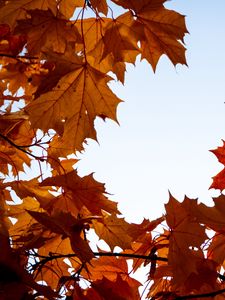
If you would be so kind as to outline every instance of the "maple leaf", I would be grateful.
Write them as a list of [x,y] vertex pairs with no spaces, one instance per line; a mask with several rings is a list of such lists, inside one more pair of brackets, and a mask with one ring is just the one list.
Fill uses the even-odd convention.
[[14,176],[17,176],[19,171],[23,172],[24,171],[24,167],[25,163],[28,167],[30,164],[30,158],[24,153],[19,150],[14,148],[14,147],[6,145],[1,145],[0,143],[0,156],[1,172],[6,175],[9,171],[9,166],[12,166],[12,172]]
[[178,13],[164,8],[163,4],[166,0],[156,0],[152,1],[144,0],[133,2],[129,2],[125,0],[114,0],[113,2],[122,6],[125,8],[133,10],[134,12],[135,21],[132,29],[139,37],[141,44],[142,59],[145,58],[152,66],[154,71],[161,55],[166,54],[175,66],[177,63],[186,64],[185,53],[185,48],[180,41],[183,41],[184,36],[187,31],[185,24],[184,17]]
[[[0,78],[5,81],[6,87],[14,96],[22,87],[25,93],[18,98],[18,100],[23,99],[28,101],[32,99],[34,93],[39,85],[40,77],[45,75],[49,72],[44,68],[44,65],[40,64],[36,64],[28,65],[24,60],[11,59],[8,64],[4,65],[1,71]],[[9,95],[9,100],[17,100],[17,97],[11,97],[11,99]],[[7,100],[7,95],[3,97]]]
[[73,249],[71,247],[71,243],[69,238],[62,239],[59,235],[55,235],[50,239],[46,240],[45,243],[40,246],[37,253],[43,257],[43,262],[41,260],[41,269],[36,269],[36,275],[38,280],[45,280],[50,286],[54,287],[58,290],[61,286],[61,282],[63,278],[71,276],[71,273],[67,270],[71,266],[77,270],[78,270],[82,267],[82,263],[77,257],[70,260],[70,264],[66,263],[64,257],[59,257],[56,259],[52,260],[51,259],[47,265],[43,264],[45,257],[48,257],[49,253],[52,253],[53,256],[58,254],[63,255],[70,255],[73,253]]
[[58,210],[71,212],[75,216],[79,213],[84,205],[92,215],[102,215],[102,209],[110,213],[119,213],[116,203],[108,200],[104,194],[105,192],[104,184],[98,182],[94,180],[93,175],[91,174],[82,178],[77,175],[77,171],[73,170],[65,175],[65,174],[45,179],[41,184],[41,186],[51,186],[62,187],[64,191],[63,194],[52,200],[48,207],[50,211]]
[[68,270],[69,266],[64,262],[64,258],[58,258],[57,260],[53,260],[45,263],[41,269],[38,273],[36,277],[37,282],[38,281],[42,281],[44,280],[47,284],[47,285],[52,287],[52,288],[58,292],[59,292],[61,284],[60,285],[61,278],[71,275]]
[[8,81],[8,86],[7,86],[10,92],[12,92],[12,94],[15,94],[18,90],[19,88],[23,86],[25,90],[26,91],[30,89],[30,85],[28,81],[28,77],[26,76],[25,71],[26,68],[24,64],[19,62],[20,63],[17,62],[9,64],[6,67],[5,65],[1,73],[0,78],[2,80],[4,79],[7,83]]
[[197,264],[197,273],[192,273],[186,285],[186,289],[190,291],[194,290],[203,291],[207,290],[212,291],[213,291],[220,288],[219,287],[217,280],[217,263],[209,259],[201,259]]
[[72,159],[74,158],[69,159],[65,159],[59,160],[59,159],[56,161],[50,157],[49,156],[49,161],[53,169],[52,173],[53,177],[57,175],[60,175],[68,173],[74,171],[74,165],[80,160],[76,159]]
[[[224,219],[225,213],[225,205],[224,207],[225,200],[225,196],[223,195],[218,196],[220,197],[214,198],[213,197],[214,205],[215,206],[209,207],[202,203],[198,204],[192,200],[192,204],[187,206],[190,214],[197,219],[199,223],[204,224],[208,227],[216,231],[224,234],[225,230],[225,217]],[[187,205],[187,203],[184,204]]]
[[105,44],[101,42],[104,35],[105,34],[106,26],[112,22],[113,21],[109,18],[103,17],[101,18],[90,18],[81,20],[77,20],[74,22],[74,26],[75,26],[82,37],[84,41],[84,43],[80,45],[77,45],[77,50],[79,51],[86,52],[86,55],[89,55],[90,52],[97,47],[97,44],[100,51],[101,53],[102,49],[101,47]]
[[[175,199],[171,195],[169,201],[165,206],[166,210],[166,221],[171,231],[169,238],[169,243],[168,264],[172,267],[173,273],[173,281],[178,285],[184,282],[187,278],[192,272],[196,273],[196,265],[199,260],[203,255],[201,250],[201,246],[207,238],[205,231],[205,227],[203,226],[185,209],[185,205],[190,204],[190,201],[195,202],[192,200],[185,198],[184,203],[180,203]],[[196,248],[196,251],[191,250]]]
[[[213,177],[213,182],[210,187],[211,188],[213,188],[221,190],[225,189],[225,169],[221,170],[216,176]],[[223,145],[222,146],[217,148],[218,149],[211,150],[212,153],[215,154],[220,163],[223,163],[221,164],[225,165],[225,141],[223,141]]]
[[[164,221],[164,217],[162,217],[155,220],[151,221],[144,219],[142,223],[141,224],[137,224],[131,223],[127,231],[128,235],[132,237],[131,249],[128,249],[123,252],[126,253],[133,253],[147,256],[151,256],[152,252],[153,249],[157,249],[151,233],[156,227]],[[138,259],[133,259],[133,269],[134,273],[143,263],[143,260],[136,258]],[[146,260],[144,263],[145,265],[151,261]]]
[[95,291],[97,291],[100,296],[106,299],[111,300],[117,299],[120,300],[138,300],[140,299],[139,295],[138,290],[131,287],[129,285],[126,281],[122,280],[121,276],[118,275],[116,281],[111,281],[104,277],[103,278],[102,280],[99,280],[92,283],[92,287],[93,287]]
[[114,214],[110,215],[106,214],[104,214],[104,218],[103,218],[99,220],[93,220],[93,226],[95,230],[95,231],[99,237],[99,239],[103,239],[109,246],[112,251],[114,247],[118,246],[123,249],[129,249],[131,246],[132,237],[128,235],[129,225],[124,219],[125,218],[119,218]]
[[96,12],[103,13],[105,15],[107,15],[108,11],[108,6],[106,0],[91,0],[90,2],[92,7],[98,11]]
[[[165,278],[162,278],[155,280],[151,287],[150,288],[149,292],[147,296],[148,298],[153,297],[157,299],[164,300],[164,299],[173,300],[169,297],[171,296],[177,296],[177,295],[170,292],[171,288],[171,280]],[[174,300],[175,297],[173,297]],[[164,291],[166,292],[161,292]],[[164,297],[165,294],[165,299]]]
[[181,15],[176,12],[161,8],[153,10],[146,8],[138,12],[137,17],[136,25],[136,29],[140,31],[142,55],[142,59],[145,58],[152,66],[154,71],[161,55],[166,54],[175,66],[177,63],[186,64],[185,53],[185,48],[181,42],[180,44],[180,40],[183,41],[184,34],[188,32],[187,31],[184,20],[184,16]]
[[89,62],[92,66],[105,73],[112,71],[123,84],[124,82],[124,78],[125,66],[124,62],[135,63],[136,57],[140,52],[140,51],[137,45],[138,41],[138,36],[134,30],[132,30],[132,25],[134,21],[130,13],[124,13],[124,14],[115,19],[111,20],[107,18],[104,18],[101,20],[96,19],[86,20],[83,25],[84,26],[83,33],[84,38],[88,41],[86,49],[86,53]]
[[[10,185],[16,193],[20,199],[24,199],[27,197],[32,197],[32,198],[37,200],[38,205],[39,205],[46,210],[47,210],[49,202],[53,199],[55,199],[53,195],[49,193],[48,188],[44,187],[40,188],[40,185],[37,179],[38,178],[35,178],[28,181],[22,180],[18,182],[14,182],[10,183]],[[28,210],[31,208],[27,208]]]
[[65,75],[76,69],[78,65],[82,64],[82,58],[77,55],[74,53],[74,49],[67,44],[66,50],[63,54],[51,52],[44,52],[45,58],[46,58],[46,62],[44,63],[43,67],[47,68],[48,72],[46,74],[42,74],[37,90],[34,95],[36,99],[37,98],[41,95],[47,92],[52,90],[57,84],[60,79]]
[[30,125],[28,121],[28,116],[22,111],[18,112],[10,113],[11,114],[5,113],[4,115],[0,115],[0,126],[1,134],[3,135],[12,141],[17,145],[20,145],[26,148],[23,146],[27,145],[27,149],[32,142],[32,141],[35,135],[30,129]]
[[91,265],[87,266],[87,270],[82,271],[82,276],[89,277],[93,278],[94,281],[103,279],[103,277],[107,278],[108,280],[115,281],[117,277],[118,274],[126,280],[128,273],[128,268],[126,259],[122,258],[115,259],[114,257],[101,257],[98,259],[94,259],[91,261]]
[[42,230],[38,227],[36,223],[28,213],[27,210],[30,209],[33,211],[39,211],[40,209],[39,203],[34,199],[30,197],[26,197],[21,204],[8,205],[7,208],[7,217],[15,218],[16,222],[9,228],[10,237],[11,235],[13,243],[16,247],[23,245],[26,249],[27,244],[32,243],[37,240],[38,234],[42,234]]
[[58,123],[64,123],[64,130],[62,138],[60,142],[53,146],[65,149],[68,154],[81,149],[85,138],[90,137],[95,139],[94,119],[98,116],[104,116],[116,121],[116,107],[121,100],[113,94],[113,92],[108,89],[107,83],[111,78],[87,65],[77,65],[75,70],[62,77],[55,88],[51,91],[44,94],[27,106],[26,110],[30,117],[30,120],[34,128],[40,128],[45,131],[52,129],[58,130]]
[[103,51],[100,61],[104,59],[108,54],[112,53],[115,62],[123,62],[123,61],[127,62],[134,63],[137,55],[140,53],[137,44],[138,41],[137,36],[132,30],[132,26],[134,22],[130,17],[130,13],[125,13],[108,23],[105,29],[104,35],[101,42],[105,43],[104,44]]
[[37,55],[43,50],[48,49],[48,51],[52,50],[59,53],[64,53],[68,42],[74,43],[80,41],[81,39],[77,30],[76,27],[66,20],[58,18],[50,11],[34,10],[29,12],[30,16],[29,20],[23,20],[19,21],[15,32],[25,33],[27,37],[27,43],[26,47],[30,55]]
[[8,171],[8,166],[11,165],[12,169],[13,175],[17,176],[19,171],[24,171],[24,166],[25,162],[30,167],[30,159],[28,155],[29,152],[24,150],[27,147],[22,147],[26,145],[29,146],[34,136],[34,132],[30,132],[30,125],[26,117],[23,113],[17,113],[7,114],[0,116],[0,156],[1,172],[7,175]]
[[84,1],[82,0],[59,0],[58,3],[58,9],[60,13],[61,13],[68,19],[72,18],[75,12],[75,9],[79,7],[83,7],[84,5]]
[[5,5],[1,8],[0,9],[0,22],[3,23],[9,24],[11,28],[15,28],[17,21],[22,19],[26,19],[27,15],[28,15],[27,11],[32,10],[38,9],[41,10],[46,10],[50,9],[55,16],[57,12],[57,5],[56,1],[48,0],[32,0],[34,1],[28,0],[10,0],[12,1],[7,1]]
[[225,259],[225,236],[222,234],[215,234],[213,238],[212,239],[207,251],[207,257],[212,260],[218,263],[219,264],[223,264]]
[[62,212],[51,216],[45,213],[41,213],[32,211],[28,211],[29,214],[40,223],[44,225],[45,227],[50,229],[53,232],[61,235],[62,238],[69,237],[71,242],[71,246],[73,250],[81,260],[81,261],[86,262],[90,261],[94,256],[88,244],[80,235],[85,223],[90,222],[90,220],[85,218],[86,219],[75,219],[71,214]]

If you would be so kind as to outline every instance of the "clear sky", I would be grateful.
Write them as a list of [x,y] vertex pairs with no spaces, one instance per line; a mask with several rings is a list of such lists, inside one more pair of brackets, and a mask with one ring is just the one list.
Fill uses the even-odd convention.
[[96,122],[99,144],[90,140],[78,166],[79,173],[83,175],[95,172],[95,179],[105,183],[108,192],[113,194],[110,198],[119,202],[119,208],[129,221],[141,221],[143,217],[152,219],[161,215],[164,211],[164,205],[168,200],[168,190],[177,198],[182,200],[185,193],[190,198],[197,198],[206,203],[211,204],[210,197],[219,193],[208,189],[212,181],[211,177],[217,174],[222,168],[213,154],[209,150],[221,145],[221,139],[225,139],[225,20],[224,16],[225,8],[225,0],[174,0],[167,3],[167,7],[174,9],[185,15],[188,29],[190,33],[185,39],[187,50],[187,60],[189,67],[178,65],[175,69],[166,57],[162,57],[155,74],[145,61],[137,62],[136,67],[128,66],[127,70],[125,86],[116,83],[111,85],[115,93],[126,102],[118,106],[118,118],[120,126],[110,121],[104,122],[100,120]]

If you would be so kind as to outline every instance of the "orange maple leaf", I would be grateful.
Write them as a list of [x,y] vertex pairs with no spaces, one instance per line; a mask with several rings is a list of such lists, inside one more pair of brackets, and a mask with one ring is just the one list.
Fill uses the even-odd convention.
[[93,220],[93,226],[95,230],[95,231],[99,237],[99,239],[103,239],[109,246],[112,251],[114,247],[118,246],[123,249],[127,249],[131,248],[131,244],[132,238],[128,233],[129,227],[130,224],[125,221],[124,218],[119,218],[114,214],[110,215],[106,214],[104,214],[104,218],[102,218],[98,220]]
[[78,175],[76,170],[69,172],[69,173],[45,179],[40,185],[44,187],[49,186],[63,187],[63,194],[59,196],[55,199],[48,203],[48,210],[53,211],[58,210],[70,212],[76,217],[84,206],[92,215],[101,215],[103,210],[112,213],[119,213],[117,207],[116,202],[111,201],[104,195],[106,192],[103,184],[98,182],[94,180],[93,175],[91,174],[82,178]]
[[4,6],[0,9],[0,23],[5,23],[9,25],[13,30],[16,25],[18,20],[25,19],[26,19],[28,15],[27,12],[29,10],[33,10],[37,9],[42,10],[46,10],[50,9],[55,16],[57,13],[57,4],[55,1],[49,0],[36,0],[32,1],[28,0],[21,0],[17,1],[11,0],[6,2]]
[[[213,182],[210,187],[211,188],[213,188],[221,190],[225,189],[225,169],[221,170],[216,176],[213,177]],[[215,154],[220,163],[222,163],[225,167],[225,141],[223,141],[223,145],[222,146],[217,148],[218,149],[211,150],[212,153]]]
[[93,8],[97,10],[98,13],[104,13],[102,14],[107,15],[108,10],[108,6],[106,0],[91,0],[90,3],[90,4]]
[[61,212],[51,216],[45,213],[42,213],[28,210],[28,213],[36,220],[44,226],[53,232],[62,236],[62,239],[69,236],[71,243],[71,247],[79,259],[84,262],[89,262],[94,256],[90,247],[87,242],[81,236],[82,229],[85,229],[84,225],[88,222],[90,222],[90,218],[81,219],[76,219],[70,214]]
[[[171,231],[169,237],[169,243],[168,264],[172,267],[173,275],[173,282],[177,285],[184,283],[192,272],[196,273],[196,265],[199,259],[203,257],[203,253],[201,249],[201,246],[207,238],[205,231],[205,227],[198,222],[194,216],[190,215],[188,211],[186,210],[185,205],[191,204],[190,201],[194,202],[195,200],[185,199],[184,203],[180,203],[174,198],[171,195],[169,201],[165,206],[166,210],[166,221]],[[196,249],[195,251],[192,249]]]
[[27,35],[28,42],[26,46],[31,56],[32,55],[37,55],[43,50],[47,48],[48,50],[52,49],[52,51],[59,53],[64,53],[67,45],[67,43],[76,44],[74,43],[82,40],[75,26],[73,26],[68,20],[57,18],[51,11],[33,10],[29,12],[30,16],[29,20],[22,20],[18,22],[18,26],[16,28],[16,32],[23,33]]
[[76,150],[81,150],[85,138],[90,137],[95,139],[94,119],[98,116],[104,116],[116,121],[116,107],[121,101],[113,92],[109,90],[107,83],[112,78],[94,69],[88,65],[82,64],[74,66],[74,71],[67,74],[60,79],[56,87],[51,91],[44,94],[34,101],[29,104],[26,108],[27,113],[29,114],[31,123],[34,128],[40,128],[45,131],[52,129],[58,131],[59,123],[63,125],[64,129],[62,138],[54,147],[64,148],[68,155]]

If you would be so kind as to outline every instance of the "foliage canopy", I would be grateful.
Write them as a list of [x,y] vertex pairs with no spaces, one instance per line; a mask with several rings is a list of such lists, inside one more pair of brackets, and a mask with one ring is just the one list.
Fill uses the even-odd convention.
[[[169,299],[214,298],[223,299],[225,277],[220,273],[225,261],[225,239],[224,235],[225,217],[224,195],[214,199],[214,207],[208,207],[192,199],[185,198],[183,202],[179,202],[171,196],[166,206],[166,215],[152,221],[146,219],[140,224],[127,223],[117,208],[117,203],[110,200],[103,184],[96,181],[91,174],[80,178],[75,168],[77,160],[70,155],[84,150],[87,139],[97,139],[94,123],[96,118],[117,120],[116,109],[121,100],[113,93],[108,84],[112,79],[123,83],[127,63],[134,64],[138,56],[147,60],[154,71],[161,56],[166,55],[173,64],[186,64],[183,38],[187,32],[184,17],[176,12],[165,8],[163,0],[0,0],[0,7],[0,113],[0,163],[1,167],[0,196],[0,299],[59,299],[63,296],[67,299],[124,300],[137,300],[141,298],[139,288],[141,284],[131,276],[144,264],[148,269],[146,285],[148,289],[146,298],[158,300]],[[102,249],[90,242],[93,232],[108,244],[110,251]],[[224,170],[214,178],[212,187],[224,190]],[[28,167],[39,169],[39,175],[25,180],[21,179]],[[225,145],[213,151],[221,163],[225,164]],[[128,269],[127,259],[132,259],[132,270]],[[156,227],[161,228],[158,235],[153,234]],[[207,229],[211,229],[211,238],[207,234]],[[120,15],[114,16],[120,10]]]

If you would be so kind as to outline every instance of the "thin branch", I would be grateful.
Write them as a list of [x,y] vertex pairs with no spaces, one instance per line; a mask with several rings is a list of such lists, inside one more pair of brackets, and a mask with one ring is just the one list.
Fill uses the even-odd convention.
[[30,59],[37,60],[38,58],[39,57],[35,57],[23,55],[15,55],[3,53],[0,53],[0,57],[7,57],[17,59],[23,58],[21,59],[25,58],[26,59]]
[[129,258],[134,258],[146,260],[155,261],[162,261],[167,262],[168,260],[167,258],[163,257],[159,257],[155,255],[151,256],[150,254],[149,256],[145,255],[133,254],[125,253],[107,252],[94,252],[92,253],[96,256],[103,257],[101,256],[108,257],[116,257],[114,256]]
[[24,96],[26,95],[19,96],[3,95],[1,95],[0,98],[2,100],[18,101],[20,101],[21,99],[25,100],[29,100],[33,97],[29,96]]
[[[147,256],[147,255],[132,254],[128,253],[106,252],[93,252],[94,256],[97,257],[123,257],[133,259],[135,258],[140,259],[154,261],[163,261],[167,263],[168,259],[164,257],[159,257],[156,255],[151,255]],[[37,257],[42,259],[33,266],[33,272],[37,269],[42,269],[43,266],[48,262],[54,259],[64,258],[68,258],[77,257],[77,255],[75,254],[52,254],[52,253],[48,256],[44,256],[37,253],[28,253],[29,256]],[[213,297],[223,293],[225,293],[225,289],[221,289],[221,290],[214,291],[209,293],[205,293],[192,295],[177,296],[174,300],[179,300],[194,299],[208,297]],[[219,273],[218,272],[217,276],[222,279],[224,279],[224,276]]]
[[24,149],[23,150],[23,145],[22,147],[16,144],[7,137],[0,133],[0,137],[7,142],[12,146],[21,151],[32,157],[41,161],[43,161],[45,160],[41,157],[39,157],[35,155]]
[[[155,255],[153,256],[142,255],[136,254],[123,253],[109,252],[93,252],[94,256],[99,257],[123,257],[133,259],[135,258],[140,259],[154,261],[168,261],[168,259],[163,257],[159,257]],[[39,253],[31,254],[29,253],[30,256],[42,258],[38,263],[33,266],[33,270],[40,268],[45,264],[50,261],[56,259],[64,258],[68,258],[77,257],[77,255],[75,254],[52,254],[48,256],[44,256],[37,254]]]

